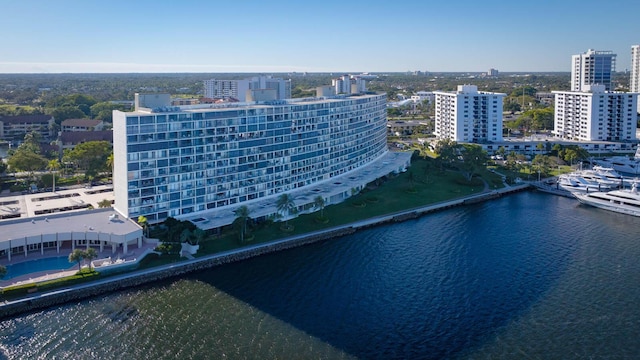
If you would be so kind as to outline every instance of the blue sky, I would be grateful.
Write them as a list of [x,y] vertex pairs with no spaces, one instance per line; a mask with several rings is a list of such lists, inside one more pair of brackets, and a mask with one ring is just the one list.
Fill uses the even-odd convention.
[[618,0],[577,0],[499,1],[495,0],[401,1],[376,0],[362,1],[274,1],[127,0],[92,1],[87,0],[2,0],[0,17],[0,73],[97,72],[382,72],[415,70],[428,71],[487,71],[490,67],[503,71],[569,71],[571,55],[593,49],[614,51],[617,55],[617,70],[622,71],[630,67],[630,46],[640,43],[640,1]]

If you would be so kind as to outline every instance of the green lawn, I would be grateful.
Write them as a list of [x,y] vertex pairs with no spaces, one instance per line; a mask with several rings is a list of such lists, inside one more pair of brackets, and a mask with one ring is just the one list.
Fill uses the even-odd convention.
[[[377,187],[365,189],[359,194],[348,199],[343,203],[327,206],[324,210],[324,216],[329,221],[325,223],[317,220],[320,212],[302,215],[287,222],[294,227],[292,231],[282,231],[282,222],[263,224],[252,230],[253,240],[246,244],[251,244],[267,242],[289,236],[307,233],[378,216],[406,210],[481,192],[485,186],[484,179],[490,189],[499,188],[503,186],[500,176],[485,170],[481,175],[482,179],[475,177],[469,183],[460,173],[453,171],[442,171],[434,168],[431,159],[415,159],[407,172],[392,176],[382,180]],[[237,233],[229,229],[220,237],[201,244],[200,256],[240,247],[237,238]]]

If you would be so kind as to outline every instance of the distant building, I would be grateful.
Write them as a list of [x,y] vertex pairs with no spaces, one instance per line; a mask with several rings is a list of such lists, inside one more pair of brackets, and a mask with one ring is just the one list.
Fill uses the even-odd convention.
[[344,75],[338,78],[332,79],[332,85],[334,89],[335,94],[344,94],[348,95],[353,94],[361,94],[366,92],[366,80],[360,76],[354,75]]
[[24,115],[20,116],[8,116],[0,117],[0,139],[5,140],[22,140],[26,134],[35,131],[39,133],[43,140],[54,138],[55,134],[54,127],[55,121],[54,117],[50,115]]
[[239,80],[224,80],[212,79],[204,81],[205,97],[213,99],[223,98],[233,98],[243,102],[248,101],[246,97],[252,95],[247,91],[254,90],[263,90],[268,89],[275,90],[277,99],[281,100],[291,98],[291,80],[286,80],[279,78],[273,78],[270,76],[260,76],[252,78]]
[[435,95],[433,92],[427,91],[419,91],[414,94],[413,96],[412,94],[411,99],[414,103],[421,103],[427,101],[428,103],[432,103],[435,99]]
[[491,68],[491,69],[488,70],[487,75],[488,76],[498,76],[499,71],[496,69]]
[[598,51],[590,49],[585,53],[572,56],[571,87],[571,91],[584,91],[585,86],[596,85],[604,85],[607,91],[613,90],[612,85],[612,75],[615,71],[615,63],[616,55],[611,51]]
[[88,131],[99,131],[104,128],[104,124],[102,120],[94,119],[67,119],[61,122],[61,132]]
[[583,141],[603,141],[626,142],[636,140],[636,126],[637,93],[630,93],[606,91],[605,85],[584,85],[582,91],[552,91],[555,95],[554,135],[560,139]]
[[458,142],[477,143],[498,142],[502,141],[503,109],[503,99],[507,94],[488,92],[479,92],[476,85],[459,85],[456,92],[435,91],[435,135],[440,139],[448,139]]
[[68,132],[61,132],[59,141],[61,146],[60,147],[62,150],[67,149],[72,149],[76,146],[81,143],[92,141],[106,141],[113,144],[113,132],[110,130],[100,130],[98,131],[88,131],[82,132],[78,131]]
[[[636,93],[640,93],[640,45],[633,45],[631,48],[631,62],[630,85],[630,92]],[[640,112],[640,104],[639,102],[637,111]]]

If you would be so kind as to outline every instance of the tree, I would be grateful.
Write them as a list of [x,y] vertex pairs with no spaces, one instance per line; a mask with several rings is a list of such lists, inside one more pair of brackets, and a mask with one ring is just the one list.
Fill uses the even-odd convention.
[[546,177],[549,173],[551,168],[553,165],[551,160],[549,156],[543,155],[536,155],[534,159],[532,161],[532,165],[534,169],[534,170],[538,172],[539,176],[541,175]]
[[94,177],[101,172],[108,171],[107,166],[107,160],[112,151],[112,147],[110,143],[106,141],[90,141],[77,145],[74,149],[65,151],[63,158],[63,161],[67,162],[67,161],[75,163],[79,167],[85,170],[86,177]]
[[69,119],[84,118],[86,117],[86,114],[76,106],[66,105],[68,106],[64,106],[58,107],[53,110],[49,113],[54,117],[56,124],[60,125],[62,121]]
[[320,218],[324,219],[324,209],[326,204],[324,198],[320,195],[319,195],[314,198],[314,208],[319,209],[321,213],[320,216]]
[[480,170],[484,169],[486,165],[488,158],[486,151],[484,151],[480,145],[470,144],[463,144],[461,154],[462,159],[458,163],[457,167],[462,173],[469,182],[475,174],[479,174]]
[[113,177],[114,156],[114,154],[112,151],[107,158],[106,163],[106,164],[110,171]]
[[111,200],[105,199],[104,199],[99,202],[98,203],[98,207],[101,208],[108,208],[112,206],[112,204]]
[[193,236],[194,236],[196,241],[196,245],[203,241],[207,236],[207,232],[199,228],[198,228],[193,231]]
[[137,220],[138,224],[142,227],[145,233],[145,236],[148,237],[148,220],[145,216],[141,215],[140,215]]
[[182,243],[186,243],[186,242],[190,243],[191,235],[191,230],[187,228],[185,228],[181,231],[180,236],[180,242]]
[[92,264],[92,260],[98,257],[98,255],[95,249],[93,248],[87,248],[83,253],[83,258],[89,261],[90,270],[93,270]]
[[52,176],[53,185],[52,187],[52,191],[55,192],[55,171],[56,171],[60,168],[60,164],[58,160],[57,159],[53,159],[48,162],[47,169],[51,172]]
[[24,150],[17,150],[14,154],[10,156],[7,162],[11,171],[16,172],[24,171],[29,173],[31,177],[34,172],[44,169],[47,165],[47,160],[42,156],[33,152]]
[[7,267],[3,265],[0,265],[0,279],[4,277],[7,273]]
[[112,122],[112,114],[113,110],[125,110],[125,106],[121,104],[116,104],[109,102],[100,102],[90,106],[90,114],[92,118],[102,120],[108,122]]
[[74,251],[69,254],[68,261],[71,263],[77,262],[79,267],[79,272],[81,269],[81,263],[84,258],[85,254],[84,250],[79,249],[75,249]]
[[41,154],[41,148],[40,144],[41,138],[41,134],[35,131],[31,131],[24,136],[23,142],[18,148],[18,150],[23,150],[37,154]]
[[249,216],[251,212],[249,208],[245,205],[238,207],[234,212],[234,213],[240,225],[240,244],[244,243],[244,238],[246,234],[247,222],[249,218]]
[[458,153],[459,146],[455,141],[448,139],[442,139],[437,141],[434,148],[434,152],[438,155],[439,163],[440,161],[441,171],[443,166],[448,166],[452,164],[456,160]]
[[286,193],[283,193],[278,197],[276,205],[277,205],[277,209],[278,213],[285,217],[285,226],[289,228],[287,216],[295,213],[296,209],[296,206],[292,196]]

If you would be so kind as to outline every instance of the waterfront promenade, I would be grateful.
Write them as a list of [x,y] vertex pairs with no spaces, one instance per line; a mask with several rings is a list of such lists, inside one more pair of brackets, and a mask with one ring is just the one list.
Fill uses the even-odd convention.
[[7,301],[0,306],[0,319],[39,308],[43,308],[136,286],[155,281],[195,271],[199,271],[223,264],[242,260],[268,253],[305,245],[350,234],[362,229],[383,224],[405,221],[432,212],[457,206],[465,205],[493,199],[503,195],[528,189],[530,184],[523,184],[495,190],[487,190],[477,194],[375,217],[331,228],[298,235],[264,243],[256,244],[205,256],[143,270],[138,270],[85,284],[78,285],[41,293],[36,292],[24,298],[12,301]]

